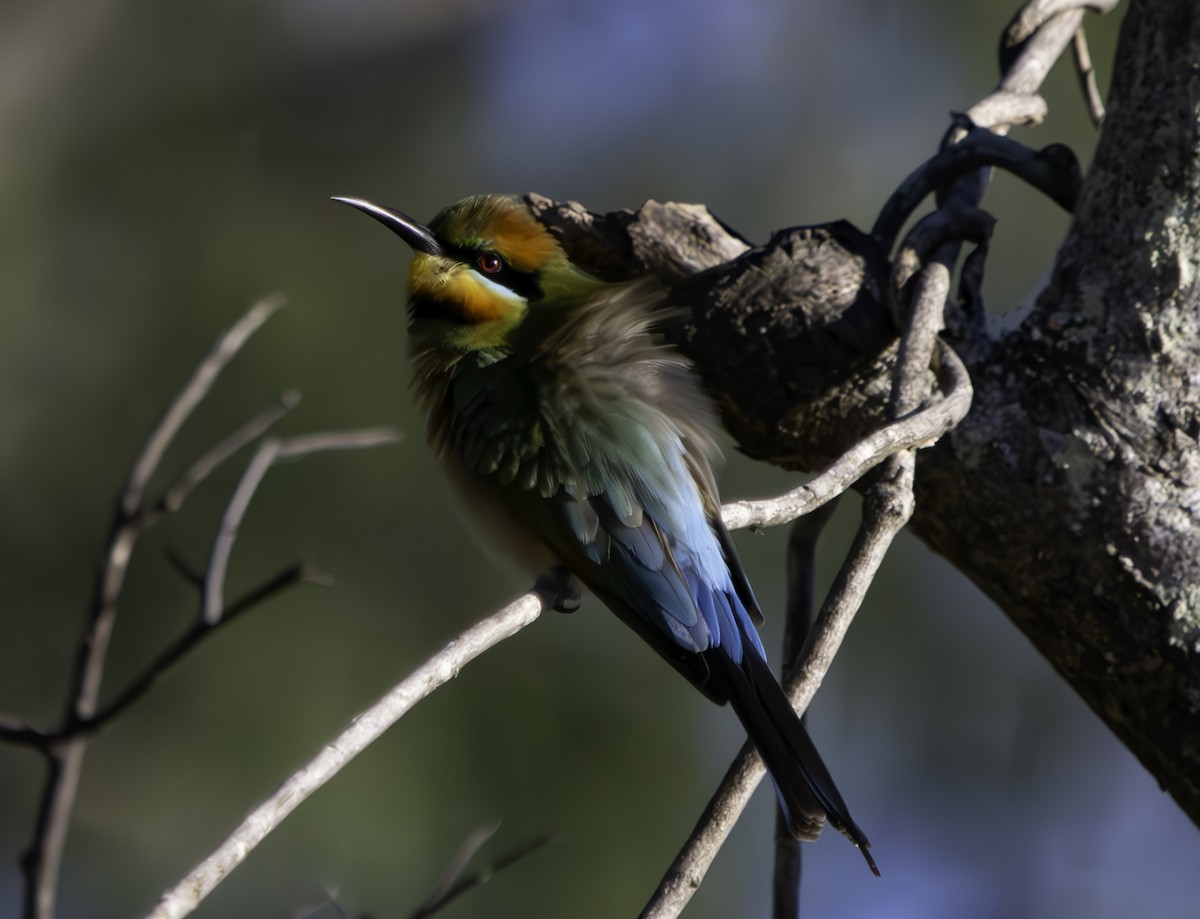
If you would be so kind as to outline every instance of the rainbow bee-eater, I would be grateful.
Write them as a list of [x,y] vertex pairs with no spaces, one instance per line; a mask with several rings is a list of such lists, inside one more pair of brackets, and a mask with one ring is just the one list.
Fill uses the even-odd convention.
[[756,627],[762,614],[724,524],[712,468],[718,458],[715,411],[685,357],[650,338],[664,290],[652,282],[604,283],[577,267],[519,197],[490,195],[466,198],[442,211],[426,226],[395,210],[353,198],[336,198],[374,217],[399,235],[414,251],[408,286],[410,353],[415,365],[414,389],[428,420],[428,439],[473,514],[534,572],[566,569],[712,701],[731,704],[773,777],[786,821],[796,838],[814,839],[826,819],[858,846],[877,875],[867,838],[854,821],[822,760],[768,665]]

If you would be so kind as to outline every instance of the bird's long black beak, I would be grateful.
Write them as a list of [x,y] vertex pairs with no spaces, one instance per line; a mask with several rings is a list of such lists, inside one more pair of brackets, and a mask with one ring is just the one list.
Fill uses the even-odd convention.
[[402,213],[359,198],[333,196],[331,200],[347,204],[369,215],[386,226],[398,235],[416,251],[436,256],[444,254],[443,248],[431,231],[425,226]]

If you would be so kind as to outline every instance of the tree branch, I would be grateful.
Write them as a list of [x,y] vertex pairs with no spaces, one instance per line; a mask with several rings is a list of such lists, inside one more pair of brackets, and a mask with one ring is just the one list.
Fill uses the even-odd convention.
[[213,472],[239,451],[264,435],[280,420],[300,404],[301,393],[293,388],[281,394],[277,404],[266,408],[198,458],[165,493],[159,504],[160,509],[169,512],[178,511],[192,491],[208,478]]
[[[44,731],[12,719],[0,720],[0,740],[37,749],[47,759],[48,769],[31,844],[21,859],[26,880],[25,919],[53,919],[59,871],[88,739],[142,697],[158,678],[197,646],[220,625],[284,589],[312,575],[302,565],[291,566],[247,593],[231,606],[225,616],[202,617],[154,659],[151,664],[104,708],[99,705],[100,688],[118,604],[138,537],[167,513],[178,511],[195,488],[238,451],[260,437],[299,403],[299,392],[288,390],[276,404],[261,412],[196,459],[156,503],[147,503],[146,490],[183,424],[211,390],[223,370],[252,336],[284,304],[281,297],[270,297],[255,305],[221,336],[165,410],[134,461],[116,509],[103,564],[97,576],[92,606],[72,676],[69,704],[60,725]],[[387,428],[267,440],[255,455],[227,511],[214,558],[202,582],[207,608],[224,612],[221,600],[225,571],[236,528],[259,481],[272,462],[299,458],[320,450],[369,447],[397,441],[399,435]]]
[[499,828],[500,820],[490,825],[481,827],[471,832],[458,851],[438,877],[431,894],[417,910],[410,914],[409,919],[424,919],[435,914],[461,895],[490,881],[495,874],[549,844],[554,838],[548,834],[539,835],[495,859],[490,865],[483,866],[469,875],[463,874],[474,855],[487,843]]
[[46,736],[47,741],[54,742],[84,733],[93,734],[105,727],[141,698],[171,669],[221,627],[234,621],[240,614],[250,610],[296,584],[321,580],[302,565],[295,564],[288,566],[253,589],[230,605],[221,619],[211,623],[198,618],[187,631],[160,652],[158,656],[120,693],[88,719],[75,724],[65,732]]
[[[903,224],[929,195],[987,167],[1003,168],[1040,191],[1069,213],[1074,209],[1081,181],[1077,164],[1067,148],[1057,144],[1037,152],[992,130],[976,127],[969,120],[962,139],[944,148],[907,177],[885,204],[871,232],[885,250],[890,250]],[[1013,117],[1012,113],[988,110],[989,117]],[[1014,97],[1004,96],[1005,101]]]
[[1081,25],[1077,30],[1073,38],[1073,54],[1081,89],[1084,94],[1091,117],[1095,126],[1100,128],[1105,118],[1105,106],[1097,85],[1095,70],[1092,63],[1085,28]]
[[389,428],[374,428],[354,431],[312,434],[285,439],[273,438],[263,440],[244,472],[228,504],[216,534],[202,586],[202,623],[211,627],[220,622],[224,609],[223,591],[228,565],[241,523],[258,488],[269,469],[278,462],[297,459],[318,452],[333,450],[360,449],[396,443],[401,439],[399,432]]
[[[800,661],[800,653],[814,620],[815,598],[816,545],[821,534],[832,517],[837,504],[837,499],[795,520],[791,526],[787,549],[787,573],[786,614],[782,648],[781,679],[786,683],[791,680],[795,667]],[[777,806],[774,836],[775,853],[772,888],[772,919],[797,919],[800,915],[800,901],[802,870],[802,842],[792,835],[783,810]]]
[[[94,717],[119,600],[137,538],[153,520],[146,517],[143,499],[148,484],[180,428],[227,365],[259,327],[284,304],[277,295],[260,301],[223,335],[171,403],[133,463],[110,530],[103,563],[96,580],[90,612],[71,677],[67,706],[59,733],[70,733],[75,725]],[[32,842],[20,861],[26,882],[25,919],[53,919],[61,861],[86,750],[86,737],[77,733],[65,742],[38,746],[48,759],[48,772],[40,800]],[[33,738],[28,732],[5,732],[4,739],[31,743]]]
[[940,359],[939,375],[943,391],[941,399],[900,420],[887,425],[856,444],[825,470],[803,485],[780,496],[756,501],[742,500],[726,504],[722,509],[723,519],[729,529],[786,524],[820,506],[843,492],[886,458],[899,452],[928,445],[956,426],[967,414],[972,400],[971,381],[964,365],[950,349],[942,344],[938,352]]
[[202,361],[171,403],[134,462],[121,503],[122,510],[127,517],[133,517],[141,507],[145,489],[160,463],[164,454],[187,419],[209,392],[223,370],[239,352],[253,334],[276,312],[287,302],[282,295],[275,294],[258,302],[219,339],[207,357]]
[[518,598],[503,609],[465,631],[359,716],[333,741],[249,815],[231,836],[162,899],[149,919],[177,919],[190,913],[294,808],[323,785],[420,700],[457,675],[465,664],[535,621],[543,610],[539,595],[531,593]]

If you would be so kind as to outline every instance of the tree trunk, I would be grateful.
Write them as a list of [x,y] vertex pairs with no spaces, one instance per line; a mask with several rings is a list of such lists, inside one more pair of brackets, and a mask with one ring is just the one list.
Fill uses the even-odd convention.
[[1188,813],[1200,824],[1200,386],[1200,129],[1200,7],[1190,1],[1135,2],[1124,21],[1109,105],[1109,115],[1068,236],[1057,257],[1051,281],[1021,326],[988,348],[964,348],[977,394],[971,413],[957,430],[919,458],[914,531],[991,596]]

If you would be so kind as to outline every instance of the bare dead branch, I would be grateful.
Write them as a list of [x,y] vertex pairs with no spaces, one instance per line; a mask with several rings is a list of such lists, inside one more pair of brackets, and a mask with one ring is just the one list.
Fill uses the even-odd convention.
[[[965,240],[981,244],[989,241],[996,219],[980,208],[948,205],[926,215],[911,228],[894,259],[888,293],[889,305],[897,319],[897,327],[905,327],[904,310],[902,306],[904,288],[919,271],[931,260],[943,261],[949,271],[957,260],[959,244]],[[930,366],[926,364],[918,369],[923,370]]]
[[[938,336],[943,326],[943,315],[950,287],[951,266],[945,261],[933,260],[923,269],[915,285],[910,319],[900,344],[899,355],[889,407],[893,414],[902,415],[920,405],[925,393],[925,375],[931,364],[938,342]],[[954,259],[954,252],[946,252],[948,259]],[[943,346],[945,351],[950,351],[949,346]]]
[[121,692],[89,718],[74,721],[53,731],[41,731],[29,725],[10,720],[0,721],[0,740],[48,751],[54,746],[83,735],[91,735],[100,731],[146,694],[157,681],[220,627],[234,621],[237,617],[286,589],[300,583],[321,581],[323,576],[299,564],[288,566],[231,603],[220,620],[210,625],[198,619],[170,645],[163,649],[145,669]]
[[261,437],[286,415],[299,405],[301,398],[300,390],[290,389],[281,394],[276,405],[270,406],[252,418],[196,460],[166,492],[160,502],[161,509],[171,512],[178,511],[192,491],[205,480],[218,468],[240,450]]
[[47,735],[27,722],[10,716],[0,716],[0,741],[15,745],[32,747],[36,749],[41,749],[45,747]]
[[462,667],[491,647],[512,636],[536,620],[543,610],[541,600],[534,592],[521,597],[488,618],[466,630],[384,696],[380,701],[354,719],[342,734],[324,747],[319,754],[289,779],[274,794],[253,811],[224,843],[163,897],[149,919],[177,919],[190,913],[294,808],[323,785],[420,700],[457,675]]
[[[277,405],[268,407],[198,458],[152,507],[146,504],[146,489],[183,424],[211,390],[223,370],[258,329],[284,304],[280,296],[260,301],[220,337],[166,409],[134,461],[118,505],[95,588],[92,608],[72,677],[68,709],[60,725],[46,732],[9,718],[0,723],[0,740],[36,748],[48,759],[48,771],[31,844],[21,859],[26,882],[25,919],[53,919],[58,876],[88,737],[114,719],[145,694],[158,678],[198,645],[220,625],[289,586],[315,576],[303,566],[293,565],[250,591],[215,619],[202,618],[158,655],[155,660],[101,711],[98,698],[110,639],[127,571],[138,537],[165,513],[177,511],[194,489],[239,450],[261,436],[300,401],[297,391],[284,392]],[[395,441],[399,435],[383,428],[363,431],[267,441],[275,459],[295,459],[320,450],[368,447]],[[207,571],[202,583],[220,596],[229,555],[218,555],[219,571]],[[248,487],[235,496],[236,519],[227,511],[226,522],[238,523],[246,507],[236,505],[238,499],[248,500],[254,489]],[[261,462],[262,450],[254,456]]]
[[1105,106],[1098,89],[1095,70],[1092,63],[1085,28],[1081,25],[1075,32],[1072,45],[1077,74],[1093,123],[1097,128],[1101,126],[1105,118]]
[[1062,145],[1052,145],[1044,150],[1033,150],[1017,142],[982,128],[971,127],[965,130],[960,140],[945,147],[906,178],[883,206],[871,233],[886,251],[890,251],[901,227],[926,197],[986,167],[998,167],[1010,172],[1040,191],[1069,212],[1073,211],[1081,182],[1077,165],[1072,168],[1074,154],[1064,157]]
[[1048,115],[1048,105],[1042,96],[1035,94],[1024,94],[997,90],[972,106],[965,118],[969,118],[972,124],[988,126],[999,125],[1032,127],[1042,124]]
[[[867,491],[864,503],[864,518],[815,626],[809,634],[799,664],[785,682],[791,702],[799,713],[806,711],[833,659],[895,535],[912,515],[915,455],[911,447],[889,455],[880,474]],[[690,899],[765,772],[759,754],[747,743],[725,776],[694,829],[641,915],[642,919],[664,919],[678,915]],[[948,284],[948,271],[943,285],[941,271],[926,271],[910,317],[893,386],[892,406],[897,412],[909,411],[918,403],[924,390],[914,383],[918,371],[930,365]],[[779,845],[775,880],[778,910],[795,909],[793,876],[799,871],[799,858],[786,843]],[[958,419],[964,418],[970,402],[970,384],[964,368],[948,346],[940,343],[943,369],[962,368],[959,382],[967,394]]]
[[[817,627],[810,632],[796,670],[785,686],[794,707],[802,714],[816,693],[893,539],[913,512],[912,480],[915,464],[912,449],[904,449],[886,458],[886,463],[874,485],[867,491],[863,522],[819,616]],[[766,771],[757,752],[748,741],[723,779],[685,844],[641,914],[641,919],[663,919],[678,916],[698,886]],[[803,513],[820,505],[789,501],[794,492],[765,503]],[[960,385],[966,390],[961,419],[970,403],[970,384],[962,367]],[[943,367],[961,365],[948,347],[942,346]],[[744,524],[725,507],[722,514],[731,528]]]
[[[147,486],[178,431],[228,363],[257,329],[284,304],[278,295],[261,300],[221,337],[169,406],[134,461],[110,530],[102,566],[98,573],[84,633],[73,667],[66,710],[59,731],[66,733],[95,714],[117,609],[135,542],[152,520],[146,516],[143,501]],[[66,742],[42,747],[50,765],[38,807],[32,841],[20,859],[25,879],[24,919],[53,919],[61,861],[86,749],[86,737],[80,733]]]
[[[838,501],[834,499],[811,513],[796,519],[791,525],[786,555],[787,567],[786,615],[782,646],[781,678],[785,684],[789,681],[814,618],[815,606],[815,553],[817,541],[835,511]],[[777,807],[774,838],[774,860],[772,890],[772,919],[798,919],[800,912],[800,899],[802,872],[802,842],[792,834],[782,809]]]
[[497,873],[551,842],[554,838],[549,834],[543,834],[529,840],[468,875],[462,875],[470,861],[501,825],[497,821],[491,825],[479,828],[471,833],[439,877],[431,895],[408,919],[425,919],[439,911],[463,894],[490,881]]
[[898,421],[891,423],[860,441],[826,469],[804,485],[777,497],[755,501],[736,501],[722,506],[722,517],[729,529],[756,526],[774,526],[787,523],[825,503],[842,492],[889,456],[899,451],[930,445],[964,418],[971,404],[972,387],[965,367],[948,346],[939,345],[939,382],[942,388],[943,398]]
[[253,589],[227,608],[223,617],[212,624],[198,618],[190,628],[157,656],[136,679],[91,718],[73,725],[68,736],[73,736],[78,733],[95,733],[110,723],[149,691],[158,680],[222,626],[232,622],[240,615],[290,587],[312,580],[304,565],[295,564],[285,568]]
[[402,440],[402,434],[395,428],[385,426],[338,432],[325,432],[289,437],[280,442],[276,461],[290,461],[319,452],[368,449],[380,446],[396,444]]
[[787,687],[793,706],[799,711],[807,709],[838,649],[847,630],[893,539],[911,516],[913,508],[912,482],[915,465],[913,451],[904,451],[890,458],[864,497],[863,523],[847,556],[836,577],[827,600],[801,654],[802,663],[797,669],[796,677]]
[[220,338],[176,396],[153,431],[133,465],[121,504],[125,514],[132,517],[140,507],[146,487],[161,461],[163,455],[186,420],[208,393],[222,371],[257,330],[287,301],[280,293],[262,299],[254,306]]
[[[1002,85],[1017,92],[1032,92],[1041,84],[1052,65],[1061,55],[1087,9],[1103,15],[1118,6],[1119,0],[1030,0],[1021,7],[1007,26],[1002,40],[1001,65],[1006,74]],[[1031,43],[1040,35],[1044,44],[1031,48]]]
[[399,442],[400,432],[390,428],[374,428],[345,432],[334,432],[300,436],[285,439],[265,438],[248,464],[226,508],[216,534],[205,574],[202,592],[202,622],[209,627],[220,621],[224,612],[223,592],[229,560],[244,516],[261,482],[272,465],[283,460],[293,460],[322,451],[366,448]]
[[[801,654],[802,661],[785,685],[796,711],[804,713],[818,689],[894,537],[912,515],[915,454],[910,447],[888,456],[880,474],[867,491],[862,524]],[[725,776],[689,838],[642,913],[642,919],[664,919],[678,915],[690,899],[765,772],[758,754],[748,742]],[[924,394],[916,375],[929,365],[936,343],[944,367],[962,365],[949,347],[936,341],[950,274],[944,265],[933,264],[923,272],[902,345],[900,362],[894,378],[892,404],[896,411],[911,410]],[[783,857],[777,863],[776,892],[787,885],[791,872],[798,869],[798,860],[783,847]],[[961,384],[968,391],[958,419],[964,418],[970,402],[970,384],[963,367]],[[788,908],[792,901],[785,896],[779,908]]]
[[473,857],[495,834],[501,826],[501,821],[497,820],[476,828],[471,831],[435,880],[431,893],[410,917],[410,919],[422,919],[432,914],[446,901],[448,892],[460,877]]

